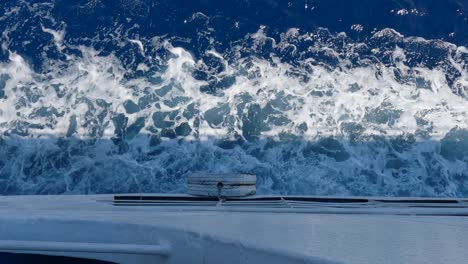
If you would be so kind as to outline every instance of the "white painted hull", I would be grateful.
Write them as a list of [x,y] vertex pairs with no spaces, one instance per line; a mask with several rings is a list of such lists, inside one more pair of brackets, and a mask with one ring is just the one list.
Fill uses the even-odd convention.
[[224,206],[113,206],[111,194],[90,196],[15,196],[0,198],[0,250],[11,252],[21,252],[81,257],[124,263],[333,263],[468,263],[468,245],[468,210],[465,201],[460,201],[457,206],[447,205],[414,208],[397,203],[392,203],[382,206],[354,203],[340,206],[336,203],[326,204],[318,203],[306,208],[267,208]]

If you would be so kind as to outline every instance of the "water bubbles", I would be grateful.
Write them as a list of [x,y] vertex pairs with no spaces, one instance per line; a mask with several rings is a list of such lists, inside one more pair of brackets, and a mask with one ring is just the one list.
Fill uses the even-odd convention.
[[355,24],[351,26],[351,29],[357,32],[360,32],[364,30],[364,27],[360,24]]

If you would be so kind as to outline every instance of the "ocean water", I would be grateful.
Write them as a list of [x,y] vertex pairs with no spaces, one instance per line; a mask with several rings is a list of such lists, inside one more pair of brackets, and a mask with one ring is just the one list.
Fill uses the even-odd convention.
[[3,0],[0,4],[0,194],[74,194],[132,192],[185,192],[187,174],[199,171],[256,173],[258,193],[266,194],[421,196],[468,196],[468,5],[466,0],[414,1],[303,0],[291,1],[269,0],[192,1],[172,0]]

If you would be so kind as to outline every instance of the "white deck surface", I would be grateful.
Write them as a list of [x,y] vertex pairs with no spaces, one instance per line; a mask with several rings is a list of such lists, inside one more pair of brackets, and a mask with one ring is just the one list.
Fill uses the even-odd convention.
[[[416,263],[468,263],[468,216],[423,216],[376,214],[344,214],[248,212],[204,211],[178,209],[162,209],[149,206],[141,207],[114,206],[107,202],[113,199],[111,195],[93,196],[22,196],[0,197],[0,241],[30,241],[113,243],[160,246],[169,249],[169,256],[158,256],[154,258],[164,263],[183,263],[188,260],[192,263],[216,263],[223,259],[223,263],[258,263],[257,261],[275,260],[279,263]],[[123,263],[138,263],[133,257],[113,255]],[[265,257],[256,257],[256,253]]]

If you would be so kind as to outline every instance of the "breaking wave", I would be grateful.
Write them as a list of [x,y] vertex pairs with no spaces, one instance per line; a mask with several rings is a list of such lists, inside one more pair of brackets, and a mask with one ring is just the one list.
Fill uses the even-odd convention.
[[[464,38],[443,40],[404,35],[391,28],[369,28],[365,23],[353,24],[344,31],[331,30],[332,27],[307,27],[299,22],[294,26],[252,22],[235,15],[210,11],[202,12],[191,6],[176,10],[167,1],[89,1],[69,5],[63,1],[11,1],[1,4],[2,51],[0,55],[0,194],[104,193],[125,192],[184,192],[187,173],[197,171],[257,173],[258,192],[264,194],[363,195],[408,196],[467,196],[468,192],[468,51]],[[392,16],[430,16],[425,11],[399,8],[387,12]],[[290,7],[311,12],[320,5],[314,6],[313,2],[293,1]],[[247,13],[254,7],[242,6]]]

